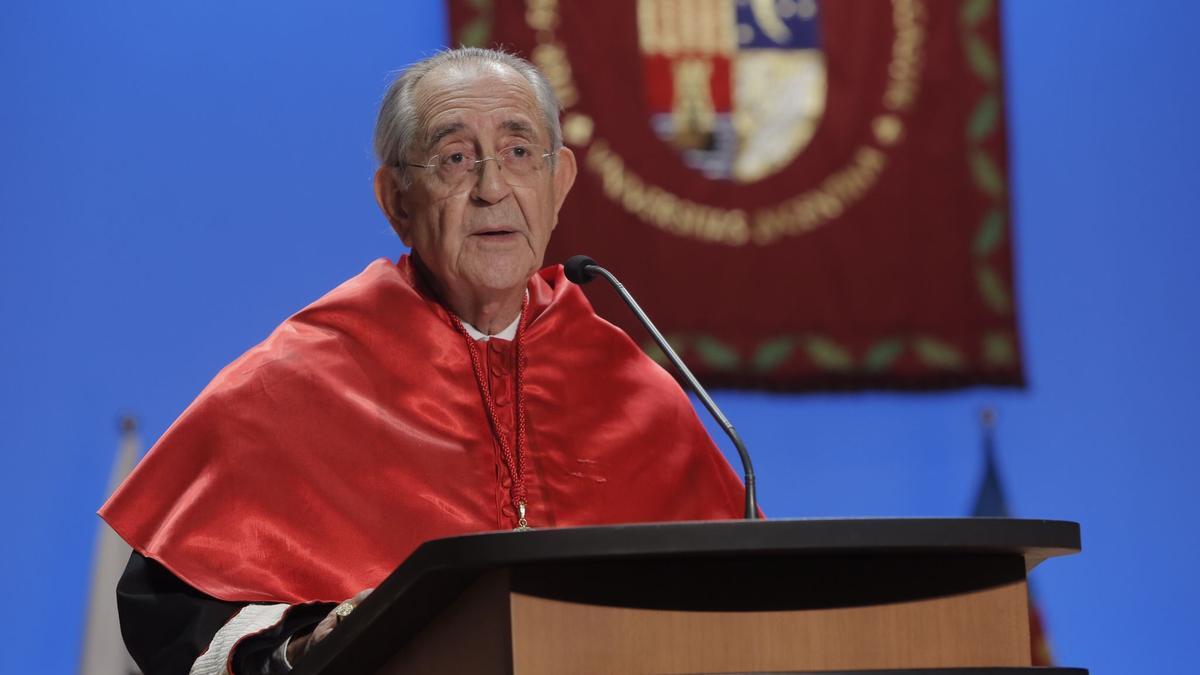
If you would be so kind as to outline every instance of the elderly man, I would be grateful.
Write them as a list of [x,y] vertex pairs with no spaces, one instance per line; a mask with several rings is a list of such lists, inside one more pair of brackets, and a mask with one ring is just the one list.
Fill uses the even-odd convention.
[[595,315],[579,289],[566,281],[559,265],[541,270],[546,246],[577,171],[573,153],[562,145],[557,103],[547,82],[528,62],[501,52],[464,48],[441,53],[407,69],[389,89],[380,112],[375,145],[381,165],[374,180],[377,202],[411,253],[394,264],[383,259],[283,323],[268,339],[225,368],[172,426],[100,513],[136,549],[117,591],[126,641],[145,672],[287,672],[358,601],[425,540],[469,532],[625,522],[733,518],[739,515],[743,487],[703,430],[681,389],[621,332]]

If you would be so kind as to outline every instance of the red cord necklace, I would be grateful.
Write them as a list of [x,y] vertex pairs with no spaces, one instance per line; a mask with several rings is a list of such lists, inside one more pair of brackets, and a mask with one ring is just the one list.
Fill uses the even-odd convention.
[[516,377],[516,406],[517,424],[516,447],[511,448],[505,433],[501,432],[493,398],[475,347],[475,342],[460,319],[451,312],[451,318],[457,330],[464,336],[478,386],[485,403],[485,408],[494,436],[499,444],[503,458],[512,480],[510,495],[512,503],[518,514],[518,526],[513,530],[522,531],[531,529],[526,518],[527,508],[527,497],[523,451],[526,446],[526,420],[523,390],[523,376],[525,364],[524,351],[524,340],[528,294],[522,304],[515,341]]

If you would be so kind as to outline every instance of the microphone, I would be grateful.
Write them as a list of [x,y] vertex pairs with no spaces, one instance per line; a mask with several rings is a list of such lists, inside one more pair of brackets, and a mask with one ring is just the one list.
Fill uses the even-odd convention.
[[744,470],[745,493],[745,520],[754,520],[758,518],[755,478],[749,453],[735,429],[691,372],[657,329],[632,296],[612,273],[600,266],[589,256],[577,255],[568,259],[563,265],[567,279],[578,285],[588,283],[597,276],[605,278],[646,329],[677,370],[682,374],[685,380],[730,439],[736,448]]

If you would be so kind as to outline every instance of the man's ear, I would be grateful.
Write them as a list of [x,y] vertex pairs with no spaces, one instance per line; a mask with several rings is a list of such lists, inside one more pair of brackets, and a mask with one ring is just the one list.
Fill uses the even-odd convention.
[[405,209],[405,197],[402,181],[401,172],[394,167],[382,166],[377,171],[374,177],[374,190],[377,203],[404,245],[411,247],[410,234],[411,220]]
[[577,164],[573,151],[564,145],[557,153],[557,164],[554,168],[553,182],[555,193],[555,214],[556,218],[575,180],[577,173]]

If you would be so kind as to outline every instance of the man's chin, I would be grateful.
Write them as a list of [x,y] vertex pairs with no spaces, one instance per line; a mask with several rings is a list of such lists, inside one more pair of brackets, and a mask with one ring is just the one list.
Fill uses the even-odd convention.
[[489,261],[483,261],[464,276],[464,280],[475,287],[477,291],[492,294],[523,290],[526,286],[530,277],[538,270],[536,264],[530,260],[528,256],[524,256],[521,261],[508,259]]

